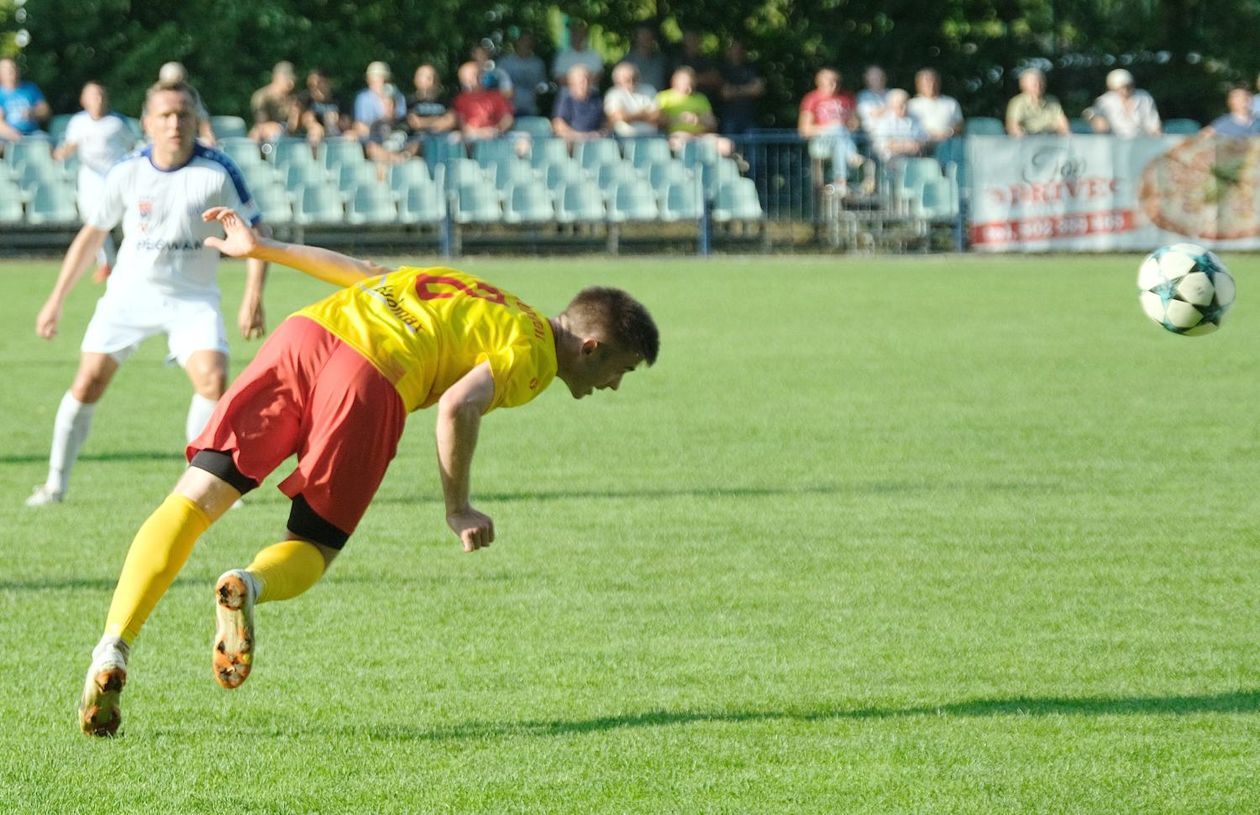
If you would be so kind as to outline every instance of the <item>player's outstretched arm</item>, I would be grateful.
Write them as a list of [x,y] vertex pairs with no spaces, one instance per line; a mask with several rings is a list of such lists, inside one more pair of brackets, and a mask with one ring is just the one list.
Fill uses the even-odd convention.
[[205,244],[231,257],[248,258],[284,265],[335,285],[345,287],[365,279],[387,273],[392,270],[367,261],[359,260],[328,249],[289,243],[261,237],[231,208],[217,207],[205,211],[202,216],[206,222],[217,220],[225,230],[225,238],[210,237],[206,239]]
[[494,541],[494,526],[490,517],[474,509],[470,504],[470,478],[471,464],[478,437],[481,417],[493,400],[494,384],[489,364],[483,362],[452,385],[438,401],[436,432],[437,451],[448,524],[462,542],[464,550],[470,552],[489,545]]
[[37,316],[36,331],[37,335],[45,339],[52,339],[56,334],[65,298],[88,267],[103,245],[108,231],[85,225],[78,233],[68,249],[52,291]]

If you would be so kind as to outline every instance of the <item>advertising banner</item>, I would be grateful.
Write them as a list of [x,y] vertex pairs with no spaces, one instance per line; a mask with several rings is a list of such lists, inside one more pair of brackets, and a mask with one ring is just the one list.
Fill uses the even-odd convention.
[[967,137],[967,162],[971,173],[970,236],[974,251],[1012,252],[1149,250],[1162,244],[1189,241],[1220,249],[1260,249],[1260,219],[1256,205],[1260,181],[1260,140],[1191,136],[1123,139],[1107,135],[1013,137],[979,136]]

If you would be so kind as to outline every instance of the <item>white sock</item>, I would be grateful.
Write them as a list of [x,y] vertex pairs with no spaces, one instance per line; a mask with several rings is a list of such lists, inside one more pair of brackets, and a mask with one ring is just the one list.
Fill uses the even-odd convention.
[[189,408],[186,421],[186,438],[189,443],[198,436],[207,424],[217,404],[217,400],[210,400],[194,392]]
[[86,404],[79,402],[68,390],[61,401],[55,418],[50,458],[50,467],[46,486],[49,490],[62,494],[67,490],[69,475],[81,448],[89,433],[95,404]]
[[92,654],[92,664],[95,666],[102,663],[110,665],[118,665],[121,658],[121,666],[125,667],[130,651],[130,646],[118,636],[105,635],[94,648]]

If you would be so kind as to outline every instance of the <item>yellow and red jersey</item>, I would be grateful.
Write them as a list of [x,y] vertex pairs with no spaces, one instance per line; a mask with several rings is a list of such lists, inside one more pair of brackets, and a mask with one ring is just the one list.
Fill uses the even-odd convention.
[[392,273],[359,282],[296,313],[319,323],[367,358],[396,387],[408,412],[435,404],[445,390],[482,362],[488,362],[494,379],[494,396],[488,410],[525,404],[546,388],[556,374],[555,344],[549,320],[514,295],[454,269],[403,267]]

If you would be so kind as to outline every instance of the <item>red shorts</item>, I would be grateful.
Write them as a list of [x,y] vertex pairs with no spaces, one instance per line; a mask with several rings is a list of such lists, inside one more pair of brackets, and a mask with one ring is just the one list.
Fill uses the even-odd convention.
[[374,496],[395,453],[406,421],[406,409],[396,389],[369,361],[318,323],[299,315],[283,322],[220,400],[204,431],[185,450],[189,461],[202,449],[229,453],[240,474],[260,483],[290,455],[297,455],[297,469],[278,486],[290,499],[300,495],[320,517],[347,535],[353,532]]

